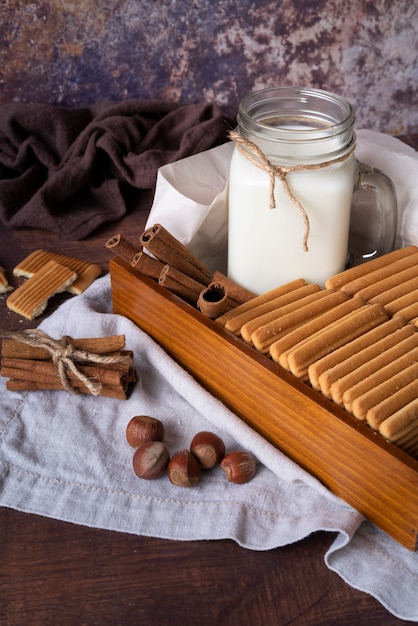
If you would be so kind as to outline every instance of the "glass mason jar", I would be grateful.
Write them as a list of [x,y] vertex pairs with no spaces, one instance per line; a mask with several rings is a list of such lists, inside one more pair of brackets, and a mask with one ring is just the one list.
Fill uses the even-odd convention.
[[338,96],[322,90],[300,87],[276,87],[262,90],[246,97],[240,104],[237,129],[231,133],[235,146],[230,164],[228,235],[228,276],[257,295],[299,277],[323,285],[328,277],[343,270],[350,258],[349,242],[351,207],[355,196],[357,206],[365,205],[362,210],[379,216],[379,233],[372,246],[373,250],[355,250],[356,263],[387,252],[393,248],[396,229],[397,208],[395,191],[392,183],[384,174],[357,161],[355,154],[354,111],[349,102]]

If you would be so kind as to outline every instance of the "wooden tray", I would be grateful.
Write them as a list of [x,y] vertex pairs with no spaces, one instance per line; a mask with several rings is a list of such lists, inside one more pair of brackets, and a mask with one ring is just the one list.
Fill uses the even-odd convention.
[[152,280],[132,269],[129,264],[116,257],[110,260],[113,310],[129,318],[154,339],[203,386],[266,439],[318,479],[328,488],[401,544],[411,550],[416,550],[418,529],[418,462],[307,385],[261,354]]

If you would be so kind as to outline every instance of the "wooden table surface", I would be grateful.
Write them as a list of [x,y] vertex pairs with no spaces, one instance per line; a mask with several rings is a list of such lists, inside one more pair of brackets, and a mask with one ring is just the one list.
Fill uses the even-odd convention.
[[[317,533],[295,544],[265,552],[247,551],[231,541],[184,542],[164,540],[88,528],[0,507],[0,625],[85,626],[97,625],[182,626],[194,625],[205,626],[274,626],[289,625],[306,626],[347,625],[388,626],[408,623],[391,616],[374,598],[352,588],[324,565],[324,555],[336,536],[331,533]],[[135,242],[142,231],[152,199],[149,193],[144,199],[143,207],[119,221],[102,227],[84,241],[66,241],[44,230],[28,229],[10,231],[0,224],[0,264],[6,269],[10,283],[17,285],[21,279],[14,279],[10,273],[15,264],[36,248],[43,248],[100,263],[107,273],[110,254],[103,244],[110,237],[119,232]],[[43,317],[31,323],[7,310],[4,294],[0,299],[0,328],[12,330],[37,326]],[[55,297],[53,306],[48,306],[47,315],[68,295]],[[404,139],[414,147],[418,147],[418,136],[410,136]]]

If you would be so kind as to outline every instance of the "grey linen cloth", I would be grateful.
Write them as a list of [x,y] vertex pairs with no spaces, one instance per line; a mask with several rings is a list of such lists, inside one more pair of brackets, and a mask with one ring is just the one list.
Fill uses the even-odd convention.
[[[133,351],[139,379],[127,401],[74,395],[62,391],[18,393],[6,391],[4,378],[0,379],[0,505],[82,525],[142,535],[181,540],[205,540],[230,538],[249,550],[267,550],[296,542],[316,531],[338,533],[325,556],[326,564],[349,584],[374,596],[394,615],[407,620],[418,620],[418,554],[408,551],[363,519],[361,515],[328,491],[317,481],[267,442],[202,388],[148,336],[127,319],[112,313],[109,275],[96,281],[83,295],[69,299],[39,327],[55,339],[64,336],[89,337],[125,334],[127,348]],[[194,488],[184,489],[173,486],[165,476],[155,481],[144,481],[135,476],[132,467],[133,450],[125,440],[125,427],[135,414],[148,414],[160,418],[165,423],[165,440],[171,453],[188,447],[194,434],[201,430],[211,430],[223,437],[228,451],[239,448],[252,451],[258,459],[257,473],[252,481],[243,485],[229,484],[219,467],[204,474],[200,483]]]

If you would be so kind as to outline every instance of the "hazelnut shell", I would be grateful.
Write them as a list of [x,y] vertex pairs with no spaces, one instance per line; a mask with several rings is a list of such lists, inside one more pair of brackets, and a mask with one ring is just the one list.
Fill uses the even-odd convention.
[[126,438],[129,445],[135,448],[148,441],[162,441],[164,437],[164,426],[161,421],[154,417],[143,415],[139,415],[131,418],[126,427]]
[[190,450],[197,458],[202,468],[209,469],[214,467],[219,464],[225,455],[225,445],[222,439],[214,433],[209,431],[201,431],[194,436],[190,445]]
[[144,443],[139,447],[136,450],[133,457],[133,468],[136,475],[142,479],[151,480],[158,478],[164,473],[167,467],[170,457],[168,449],[166,445],[159,441],[149,441]]
[[254,477],[256,470],[256,458],[250,452],[242,451],[233,451],[226,455],[222,460],[220,464],[221,469],[223,470],[229,482],[240,484],[246,483]]
[[199,482],[201,474],[201,470],[199,462],[195,456],[187,449],[174,454],[171,458],[168,465],[167,470],[168,477],[171,483],[177,486],[184,487],[191,487]]

